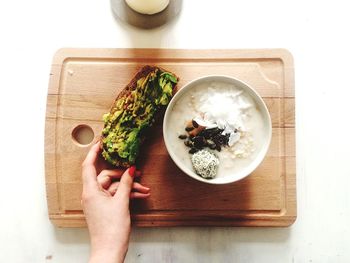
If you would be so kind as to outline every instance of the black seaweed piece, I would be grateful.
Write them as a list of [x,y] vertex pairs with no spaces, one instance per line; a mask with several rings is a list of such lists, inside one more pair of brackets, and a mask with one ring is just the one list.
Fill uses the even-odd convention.
[[206,141],[204,137],[202,136],[197,136],[193,138],[194,146],[197,148],[204,148],[202,147],[206,146]]
[[193,154],[197,152],[199,150],[197,149],[193,147],[193,149],[192,147],[189,151],[190,154]]
[[203,136],[207,139],[211,138],[221,133],[222,133],[223,129],[220,129],[216,127],[214,128],[205,129],[198,134],[202,136]]

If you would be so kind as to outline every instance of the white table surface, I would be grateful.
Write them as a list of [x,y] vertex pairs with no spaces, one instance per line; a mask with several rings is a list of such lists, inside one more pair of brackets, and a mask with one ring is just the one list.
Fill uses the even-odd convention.
[[291,228],[169,228],[133,229],[129,251],[126,262],[333,262],[350,262],[350,139],[349,118],[350,72],[349,9],[345,1],[332,1],[224,0],[184,0],[182,13],[175,21],[161,28],[147,31],[137,29],[113,20],[108,1],[95,0],[25,1],[0,1],[0,105],[2,145],[1,149],[0,218],[0,262],[87,262],[89,251],[89,242],[87,229],[57,229],[48,221],[44,182],[44,125],[46,96],[52,56],[56,50],[62,47],[100,47],[211,48],[287,48],[294,54],[296,79],[297,163],[298,220]]

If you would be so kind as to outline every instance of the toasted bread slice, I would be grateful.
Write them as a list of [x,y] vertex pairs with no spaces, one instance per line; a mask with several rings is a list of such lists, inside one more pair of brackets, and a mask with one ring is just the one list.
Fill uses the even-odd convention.
[[134,164],[138,155],[141,146],[145,138],[145,132],[154,122],[161,109],[167,106],[172,96],[178,80],[177,76],[159,67],[147,65],[140,69],[135,76],[130,82],[118,95],[111,108],[110,112],[105,114],[103,118],[105,124],[102,133],[101,143],[102,151],[102,156],[110,163],[115,166],[128,167]]

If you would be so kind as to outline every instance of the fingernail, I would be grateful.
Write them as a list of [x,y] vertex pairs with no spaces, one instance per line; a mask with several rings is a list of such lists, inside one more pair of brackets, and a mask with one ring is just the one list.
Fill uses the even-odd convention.
[[136,170],[136,166],[134,165],[130,167],[128,172],[131,177],[135,177],[134,176]]

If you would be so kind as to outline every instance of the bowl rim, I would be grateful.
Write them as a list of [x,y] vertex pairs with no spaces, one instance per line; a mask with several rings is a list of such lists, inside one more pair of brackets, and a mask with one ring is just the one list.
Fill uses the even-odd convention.
[[[190,177],[198,181],[210,184],[220,185],[221,184],[230,184],[242,180],[251,174],[263,161],[270,147],[272,135],[272,123],[269,111],[262,97],[258,94],[256,90],[243,81],[234,77],[226,75],[217,75],[205,75],[192,80],[187,83],[179,90],[175,94],[168,105],[163,118],[163,138],[167,151],[171,158],[180,170]],[[171,148],[167,133],[167,125],[170,113],[174,105],[181,96],[193,87],[203,82],[208,82],[210,81],[223,81],[230,82],[234,84],[239,84],[238,87],[248,91],[249,96],[253,98],[254,101],[261,110],[264,120],[264,122],[267,121],[266,125],[268,129],[266,139],[258,154],[250,164],[239,172],[237,177],[228,180],[224,177],[211,179],[205,179],[184,165],[180,162]]]

